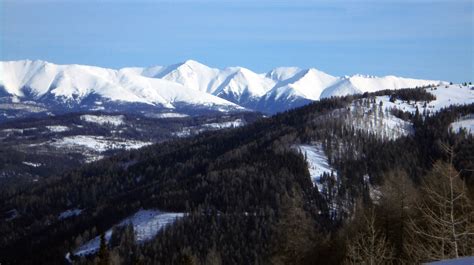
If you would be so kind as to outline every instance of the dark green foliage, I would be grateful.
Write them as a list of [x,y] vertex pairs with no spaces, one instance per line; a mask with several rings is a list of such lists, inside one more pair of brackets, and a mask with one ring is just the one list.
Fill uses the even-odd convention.
[[[394,91],[393,93],[390,97],[390,101],[393,102],[396,100],[409,101],[407,102],[413,101],[417,102],[418,101],[428,101],[428,102],[436,99],[436,97],[432,94],[428,92],[423,88],[418,88],[414,89],[402,89]],[[375,94],[380,93],[379,91]]]
[[97,265],[110,265],[110,256],[107,244],[105,237],[106,236],[102,233],[100,237],[100,245],[99,250],[97,259],[98,257]]

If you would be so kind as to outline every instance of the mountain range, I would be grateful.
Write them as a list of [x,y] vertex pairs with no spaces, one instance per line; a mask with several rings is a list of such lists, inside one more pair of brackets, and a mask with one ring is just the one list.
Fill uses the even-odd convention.
[[294,67],[278,67],[266,73],[257,73],[242,67],[228,67],[224,69],[212,68],[192,60],[168,66],[138,67],[128,67],[117,70],[85,65],[59,65],[40,60],[0,61],[0,98],[3,108],[16,104],[37,104],[49,111],[53,110],[68,112],[78,110],[89,111],[94,110],[109,111],[131,109],[138,110],[194,113],[198,110],[226,112],[241,111],[258,111],[269,114],[284,111],[323,98],[390,89],[410,88],[444,83],[439,80],[425,80],[388,76],[380,77],[359,75],[336,77],[313,68],[305,69]]

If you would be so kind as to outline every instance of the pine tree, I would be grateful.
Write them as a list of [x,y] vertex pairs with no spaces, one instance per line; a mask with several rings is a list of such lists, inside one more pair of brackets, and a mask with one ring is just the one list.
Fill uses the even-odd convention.
[[110,257],[108,248],[104,233],[103,232],[100,236],[100,245],[98,255],[98,260],[97,265],[109,265],[110,263]]
[[293,198],[286,195],[283,198],[281,209],[281,216],[279,221],[276,226],[277,232],[276,230],[274,253],[271,259],[272,264],[301,264],[302,261],[314,245],[315,225],[303,208],[303,200],[301,194],[295,189],[293,189]]

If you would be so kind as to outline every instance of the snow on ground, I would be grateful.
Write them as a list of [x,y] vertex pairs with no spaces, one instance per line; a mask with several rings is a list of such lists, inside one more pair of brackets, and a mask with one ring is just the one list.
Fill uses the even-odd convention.
[[182,118],[189,117],[189,115],[180,113],[175,113],[169,112],[171,113],[162,113],[152,114],[146,115],[153,118],[158,118],[162,119],[167,118]]
[[[173,223],[178,219],[184,217],[184,213],[172,213],[155,210],[140,210],[133,215],[124,219],[118,224],[115,226],[122,226],[130,224],[133,226],[137,242],[140,243],[152,239],[160,230]],[[95,253],[99,249],[100,243],[100,237],[98,236],[73,251],[75,255],[82,256]],[[112,228],[106,231],[105,236],[106,240],[109,241],[112,235]]]
[[124,116],[122,115],[115,115],[117,116],[109,115],[91,115],[87,114],[89,115],[82,115],[81,114],[80,119],[87,122],[94,123],[101,125],[109,125],[118,126],[123,124],[124,122]]
[[[474,103],[474,91],[468,86],[457,85],[441,85],[431,88],[426,88],[426,91],[436,96],[436,100],[429,102],[422,101],[416,102],[410,102],[399,100],[390,103],[390,96],[380,96],[376,97],[375,104],[371,103],[368,107],[360,103],[357,109],[354,102],[351,108],[351,112],[346,121],[348,125],[352,126],[356,129],[365,131],[368,133],[373,133],[382,138],[393,140],[409,134],[413,132],[413,127],[411,123],[403,120],[393,115],[390,111],[392,109],[397,109],[415,114],[417,106],[421,114],[427,111],[433,113],[451,105],[457,105],[470,104]],[[459,129],[455,126],[472,126],[472,121],[464,121],[459,124],[453,124],[453,130]],[[379,105],[382,101],[382,106]]]
[[[367,108],[365,110],[367,118],[359,121],[349,120],[356,129],[365,130],[389,139],[394,139],[411,133],[413,129],[411,123],[398,118],[391,114],[389,110],[394,109],[415,113],[417,107],[420,113],[427,111],[433,113],[451,105],[457,105],[470,104],[474,103],[474,90],[469,86],[456,85],[441,85],[431,88],[426,88],[426,91],[434,95],[437,99],[430,102],[421,101],[417,102],[410,102],[398,100],[394,102],[390,102],[390,96],[382,96],[376,97],[376,105],[382,102],[383,112]],[[459,123],[453,123],[453,128],[456,132],[460,127],[464,127],[473,131],[473,121],[468,119]]]
[[333,173],[335,176],[336,172],[328,163],[328,159],[323,150],[320,143],[313,145],[301,145],[295,146],[306,158],[308,164],[308,168],[313,184],[317,186],[319,192],[321,192],[323,188],[320,180],[321,176],[325,173],[329,174]]
[[25,165],[27,165],[33,167],[39,167],[43,164],[39,163],[36,163],[25,161],[21,162]]
[[152,144],[152,142],[146,142],[134,140],[119,139],[117,138],[112,139],[101,136],[81,135],[77,135],[75,136],[69,136],[58,139],[53,142],[52,145],[61,148],[68,147],[70,148],[81,147],[99,152],[103,152],[112,149],[125,149],[127,150],[132,149],[136,149]]
[[409,122],[401,119],[395,116],[390,112],[388,107],[382,108],[376,103],[368,107],[362,104],[356,107],[352,105],[350,114],[346,119],[346,123],[354,128],[354,129],[363,131],[367,133],[371,133],[383,139],[393,140],[403,136],[410,135],[413,131],[413,125]]
[[8,134],[6,135],[14,134],[16,133],[23,134],[23,129],[9,128],[8,129],[4,129],[1,131]]
[[439,111],[442,108],[448,107],[450,105],[457,105],[470,104],[474,103],[474,89],[471,88],[471,86],[463,86],[459,84],[452,85],[444,85],[438,86],[436,90],[426,90],[436,96],[436,100],[429,103],[428,106],[433,108],[435,111]]
[[243,119],[237,119],[233,121],[232,121],[217,123],[212,123],[204,124],[201,126],[205,128],[216,129],[232,128],[239,127],[245,125],[245,123],[241,120]]
[[451,124],[451,128],[452,128],[454,132],[458,132],[462,129],[464,129],[468,132],[466,133],[474,134],[474,114],[472,114],[461,118],[460,120],[455,122]]
[[70,129],[66,126],[58,125],[52,125],[50,126],[46,126],[46,128],[52,132],[64,132],[69,130]]
[[22,134],[26,132],[37,130],[37,128],[33,127],[31,128],[22,128],[24,129],[13,128],[3,129],[2,132],[9,134],[13,133],[14,134]]
[[218,123],[212,123],[202,124],[201,126],[185,127],[181,129],[181,131],[171,133],[175,136],[180,137],[186,137],[204,132],[205,131],[212,130],[216,130],[230,128],[234,128],[239,127],[245,125],[245,122],[241,119],[237,119],[233,121],[222,122]]
[[192,128],[188,127],[183,127],[181,131],[174,132],[171,134],[177,137],[184,138],[182,137],[187,137],[192,135]]
[[80,215],[83,210],[81,209],[70,209],[61,213],[58,217],[59,220],[65,219],[70,217],[74,217],[75,216]]
[[[426,109],[432,112],[436,112],[442,109],[451,105],[459,105],[470,104],[474,103],[474,90],[472,90],[470,86],[464,86],[457,84],[452,85],[440,85],[433,88],[427,88],[426,91],[434,95],[437,99],[426,103]],[[425,101],[415,102],[409,103],[405,101],[396,100],[394,103],[389,101],[390,96],[380,96],[375,98],[378,104],[382,100],[384,108],[389,108],[387,109],[395,108],[413,113],[415,113],[417,106],[421,114],[423,113]]]

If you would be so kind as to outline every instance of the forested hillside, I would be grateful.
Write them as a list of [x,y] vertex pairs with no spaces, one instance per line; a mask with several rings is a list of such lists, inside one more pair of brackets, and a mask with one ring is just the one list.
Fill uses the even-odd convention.
[[[11,190],[0,195],[0,263],[5,264],[132,264],[409,264],[474,254],[474,214],[472,204],[474,193],[474,136],[465,130],[455,131],[450,127],[453,122],[474,112],[474,104],[448,107],[435,112],[426,107],[435,98],[424,89],[382,91],[360,95],[325,99],[300,108],[258,120],[244,127],[204,133],[194,137],[174,140],[129,151],[86,165],[79,169],[48,178],[27,190]],[[109,240],[103,237],[99,249],[91,255],[78,255],[75,250],[141,209],[157,209],[168,212],[185,213],[183,217],[162,229],[150,240],[138,242],[133,226],[116,226]],[[303,145],[321,147],[332,170],[314,179],[308,167],[310,158],[297,147]],[[58,219],[64,211],[80,209],[78,214]],[[386,108],[392,103],[406,104],[412,109]]]
[[39,117],[21,119],[0,123],[0,193],[27,185],[36,185],[48,176],[57,175],[87,163],[117,154],[125,150],[134,149],[172,139],[194,136],[205,131],[243,126],[256,120],[262,114],[251,112],[230,113],[224,114],[216,113],[204,115],[190,116],[174,112],[162,113],[156,113],[148,116],[123,113],[88,112],[86,113],[73,113],[43,118]]

